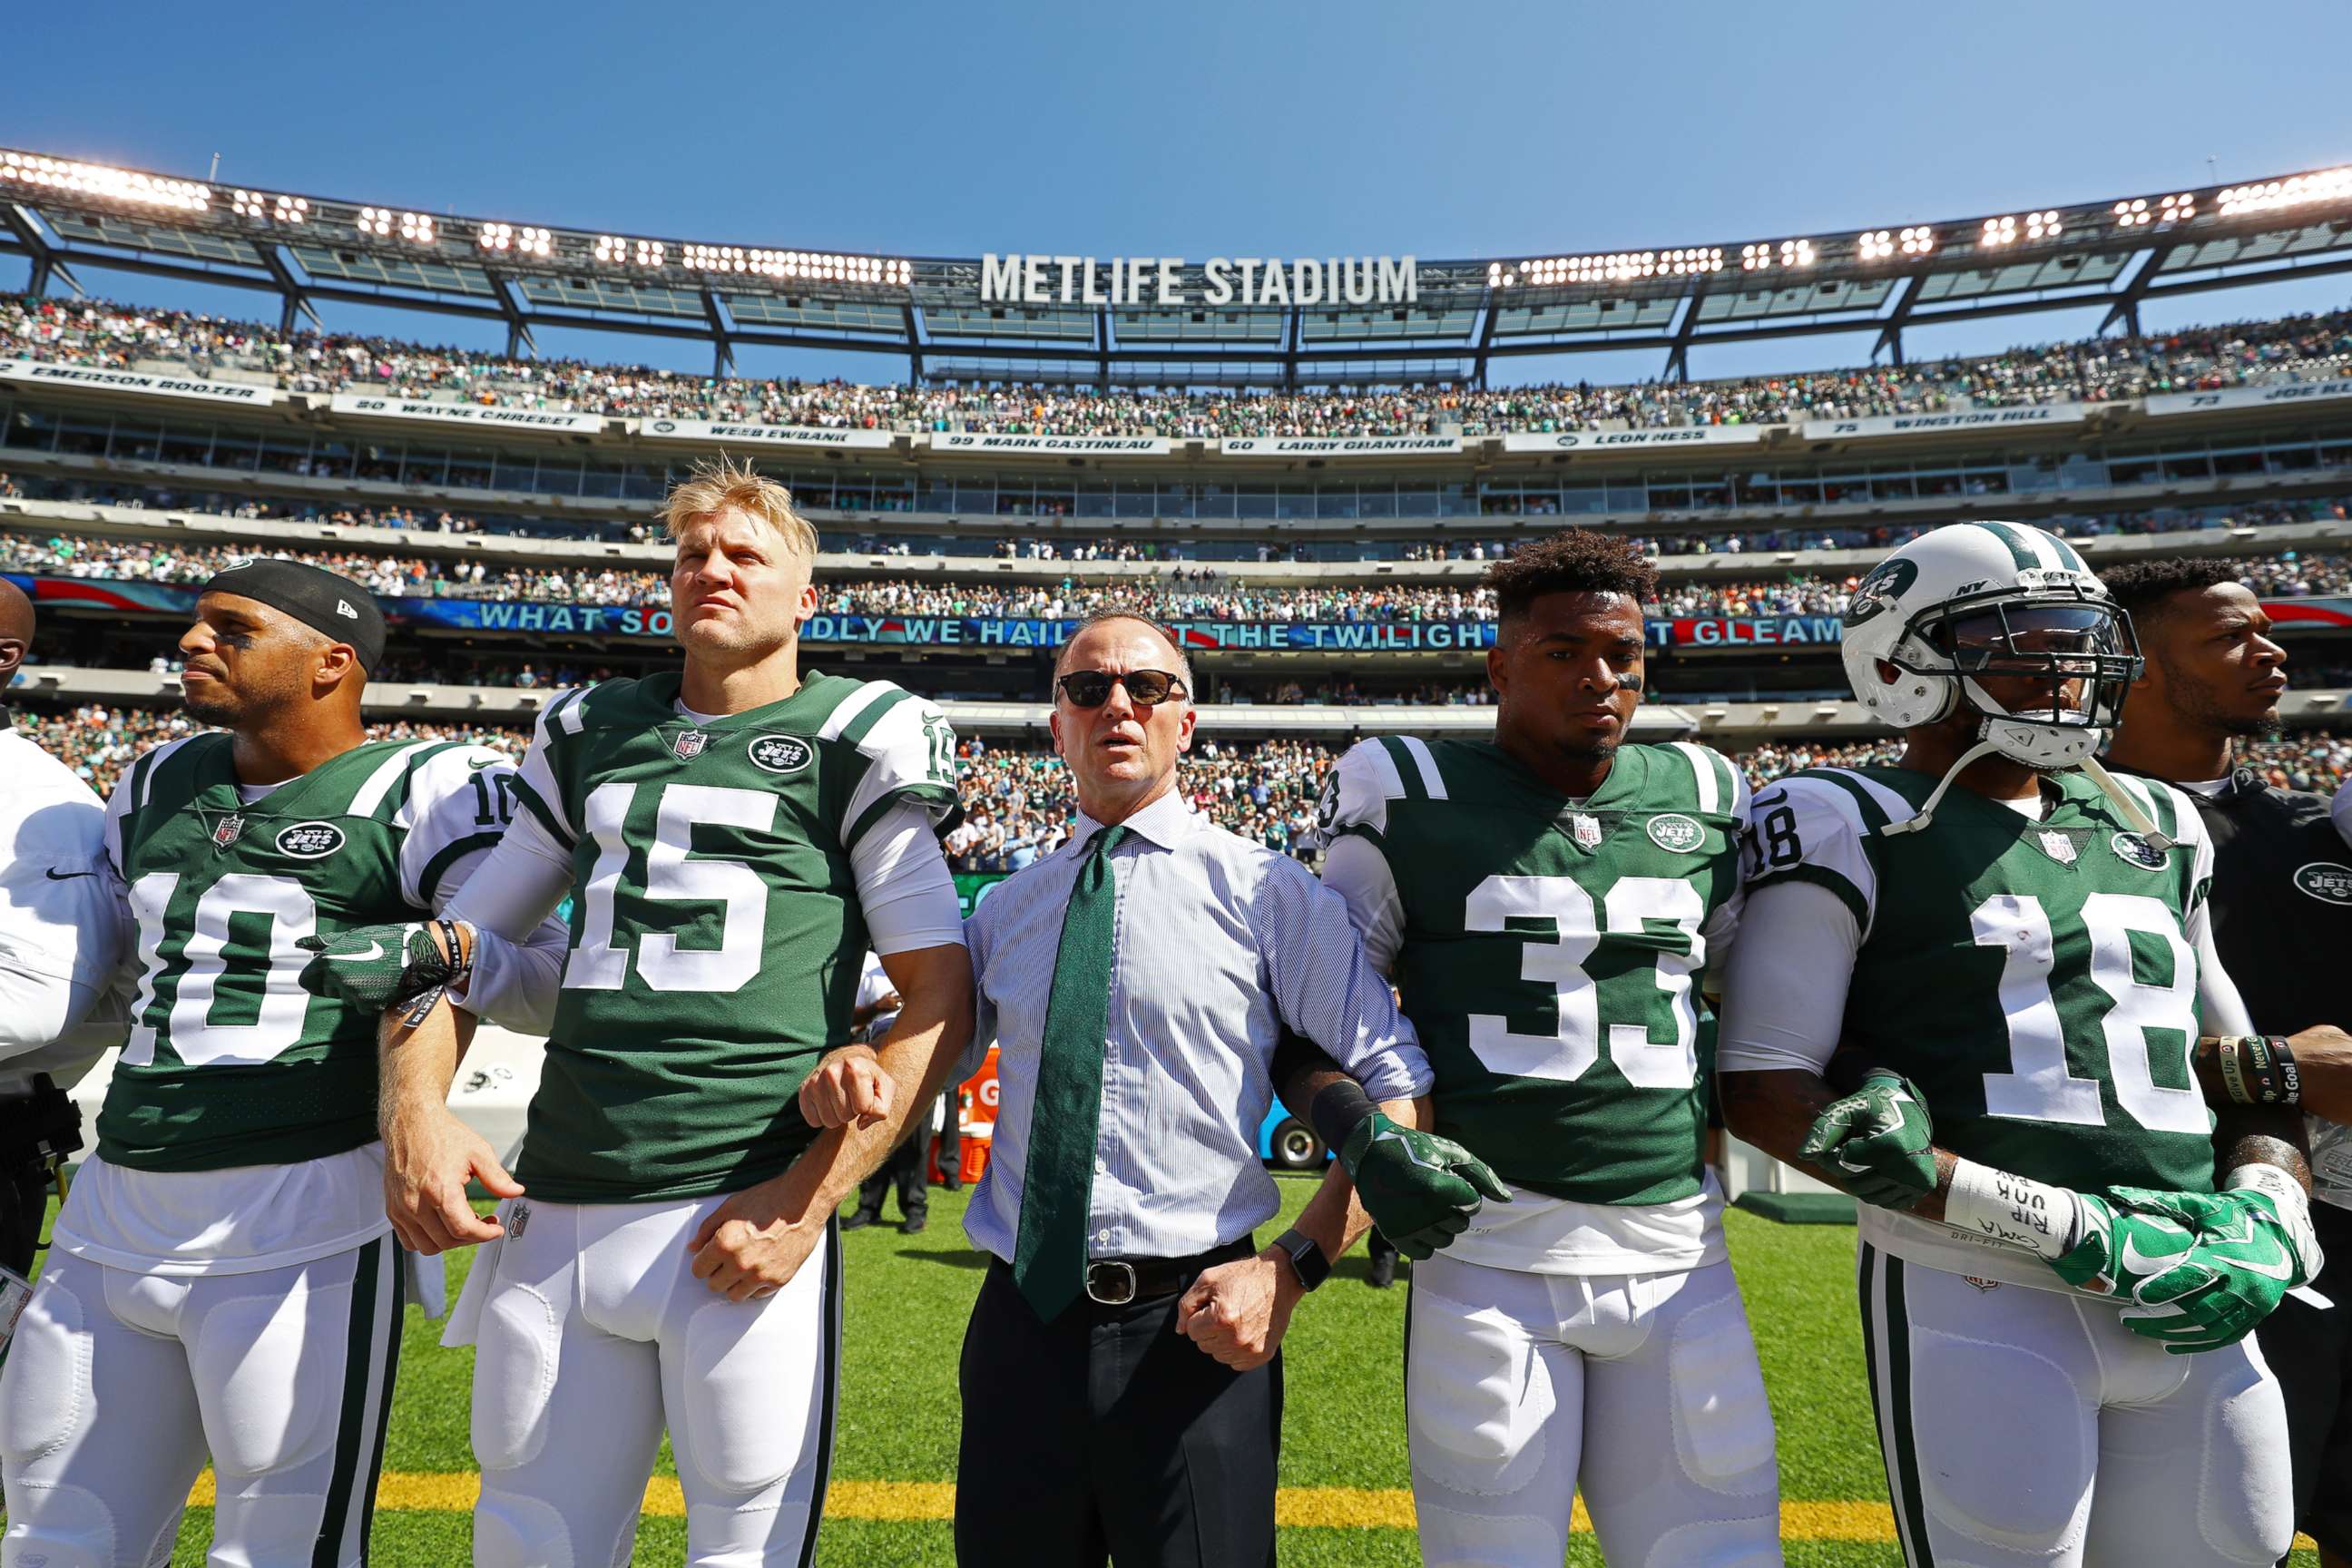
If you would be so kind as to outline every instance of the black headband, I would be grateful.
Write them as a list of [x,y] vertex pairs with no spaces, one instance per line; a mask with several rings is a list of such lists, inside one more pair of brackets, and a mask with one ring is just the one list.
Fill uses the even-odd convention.
[[296,562],[255,557],[215,573],[200,592],[236,595],[272,607],[312,627],[333,641],[352,646],[364,672],[371,673],[381,660],[386,637],[384,618],[371,594],[336,573]]

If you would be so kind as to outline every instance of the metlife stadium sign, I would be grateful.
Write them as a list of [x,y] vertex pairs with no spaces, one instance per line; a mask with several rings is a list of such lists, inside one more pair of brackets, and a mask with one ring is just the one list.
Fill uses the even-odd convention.
[[982,304],[1246,309],[1301,306],[1399,306],[1418,302],[1417,263],[1412,256],[1318,258],[1212,258],[1195,268],[1182,258],[1098,258],[1067,255],[989,254],[982,257],[979,299]]

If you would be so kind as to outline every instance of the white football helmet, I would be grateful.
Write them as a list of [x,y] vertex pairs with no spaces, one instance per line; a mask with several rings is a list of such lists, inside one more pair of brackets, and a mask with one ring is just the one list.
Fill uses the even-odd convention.
[[[2131,623],[2077,552],[2061,537],[2027,524],[1973,521],[1937,528],[1895,551],[1863,579],[1844,616],[1841,654],[1851,688],[1866,708],[1897,730],[1934,723],[1963,706],[1979,715],[1978,740],[1944,783],[1978,757],[1993,752],[2042,772],[2083,766],[2106,783],[2095,757],[2142,665]],[[2033,679],[2047,694],[2047,701],[2011,710],[1990,696],[1978,678]],[[1890,832],[1925,827],[1941,786],[1916,819]]]

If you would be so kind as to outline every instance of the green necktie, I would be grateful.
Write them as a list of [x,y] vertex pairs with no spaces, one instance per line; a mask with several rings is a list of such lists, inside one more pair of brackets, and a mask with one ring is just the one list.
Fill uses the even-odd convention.
[[1117,892],[1108,856],[1129,831],[1123,826],[1098,830],[1082,861],[1067,904],[1052,980],[1032,1111],[1013,1270],[1016,1285],[1043,1321],[1055,1320],[1080,1294],[1087,1260],[1087,1233],[1099,1119]]

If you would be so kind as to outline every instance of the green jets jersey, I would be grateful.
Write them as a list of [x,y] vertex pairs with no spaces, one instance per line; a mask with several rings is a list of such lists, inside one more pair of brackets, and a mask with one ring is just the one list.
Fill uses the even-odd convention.
[[1961,788],[1946,793],[1927,829],[1889,837],[1882,827],[1911,817],[1938,781],[1920,772],[1878,767],[1805,771],[1759,793],[1751,809],[1751,888],[1790,877],[1828,887],[1850,908],[1861,931],[1839,1042],[1906,1075],[1920,1088],[1940,1144],[1967,1158],[2055,1184],[2096,1192],[2120,1184],[2201,1192],[2212,1191],[2212,1119],[2189,1068],[2200,1028],[2199,967],[2195,949],[2212,855],[2194,806],[2168,784],[2122,779],[2170,847],[2144,839],[2094,782],[2073,769],[2044,776],[2041,819]]
[[1329,847],[1325,879],[1343,893],[1376,961],[1389,972],[1433,1068],[1436,1122],[1513,1184],[1549,1196],[1611,1205],[1648,1205],[1688,1197],[1702,1190],[1706,1107],[1694,983],[1738,918],[1746,785],[1727,761],[1700,745],[1622,745],[1602,787],[1582,801],[1563,797],[1492,742],[1383,738],[1352,747],[1328,780],[1319,814]]
[[248,802],[240,797],[229,734],[212,731],[154,749],[130,768],[108,805],[107,849],[137,928],[138,984],[128,1037],[97,1121],[99,1156],[116,1165],[166,1173],[295,1163],[346,1152],[375,1139],[378,1016],[303,991],[298,977],[312,955],[294,945],[299,938],[414,919],[446,903],[478,857],[496,843],[513,807],[513,764],[495,752],[461,742],[377,742],[355,747]]
[[520,770],[520,795],[545,827],[574,853],[571,943],[544,1067],[517,1174],[534,1195],[566,1202],[630,1202],[697,1196],[740,1189],[782,1172],[814,1136],[795,1105],[799,1086],[821,1053],[851,1040],[851,1016],[867,942],[850,857],[858,840],[899,803],[916,802],[938,820],[954,805],[954,736],[938,710],[891,684],[808,674],[793,697],[742,713],[699,720],[678,711],[679,676],[614,681],[562,694],[548,705]]

